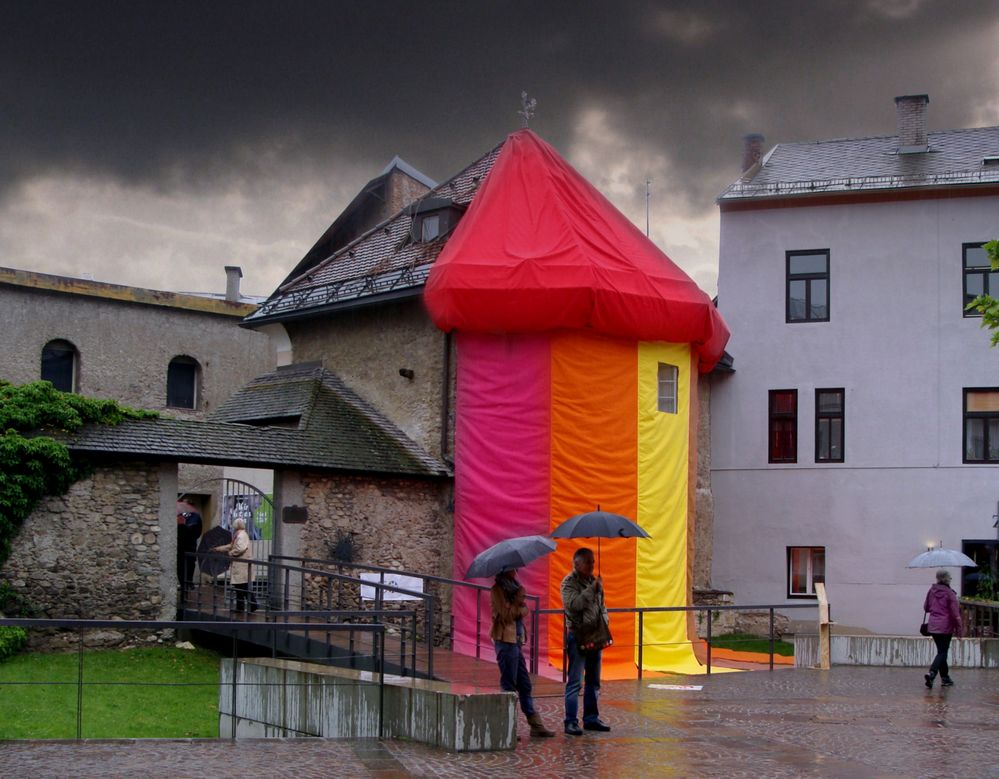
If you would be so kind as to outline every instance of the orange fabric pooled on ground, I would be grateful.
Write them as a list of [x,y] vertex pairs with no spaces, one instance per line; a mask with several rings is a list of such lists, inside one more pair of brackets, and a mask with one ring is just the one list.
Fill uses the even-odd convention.
[[[599,508],[632,518],[637,515],[637,350],[634,342],[569,331],[552,335],[551,353],[551,529],[572,516]],[[608,608],[635,606],[636,538],[600,540],[600,565]],[[611,614],[611,628],[616,644],[602,654],[606,678],[635,677],[635,616],[628,614]],[[585,546],[597,551],[597,539],[559,539],[557,551],[550,558],[550,604],[561,605],[560,588],[561,579],[571,570],[574,550]],[[549,628],[549,651],[552,664],[562,666],[562,619],[553,617]]]

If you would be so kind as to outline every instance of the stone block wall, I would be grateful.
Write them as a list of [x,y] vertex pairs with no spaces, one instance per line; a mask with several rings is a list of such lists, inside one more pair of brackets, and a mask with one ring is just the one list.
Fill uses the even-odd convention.
[[[448,380],[443,377],[444,355],[447,338],[430,321],[420,300],[409,300],[297,322],[290,322],[285,325],[294,346],[295,362],[317,361],[343,379],[345,383],[379,410],[429,453],[441,457],[441,425],[443,391],[453,382],[454,360]],[[400,369],[412,370],[413,379],[400,375]]]
[[[77,619],[174,619],[175,610],[175,526],[164,527],[160,507],[164,490],[175,490],[175,482],[164,484],[161,465],[120,462],[99,466],[89,478],[76,482],[64,496],[43,498],[14,539],[12,554],[0,570],[0,579],[6,579],[40,611],[39,617]],[[72,633],[44,636],[32,633],[34,646],[76,646],[77,637]],[[114,645],[130,639],[114,631],[103,631],[104,636],[89,636],[87,644]]]
[[[302,527],[300,553],[303,557],[331,558],[338,540],[347,537],[354,543],[353,561],[443,577],[452,578],[453,517],[450,507],[452,489],[450,481],[395,479],[341,475],[302,474],[303,502],[308,512],[308,522]],[[436,598],[438,634],[442,636],[450,627],[451,588],[431,583],[425,590]],[[404,601],[386,606],[406,609],[419,608],[419,603]],[[344,607],[355,608],[358,604],[348,603]],[[318,601],[317,593],[309,593]]]

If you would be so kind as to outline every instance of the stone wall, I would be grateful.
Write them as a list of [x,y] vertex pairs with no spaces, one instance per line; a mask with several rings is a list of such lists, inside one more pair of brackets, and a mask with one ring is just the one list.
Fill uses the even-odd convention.
[[[446,337],[430,321],[420,300],[407,300],[380,306],[355,310],[300,322],[289,322],[286,326],[294,346],[295,362],[319,361],[327,369],[341,377],[352,389],[376,407],[430,454],[441,456],[442,389],[447,385],[442,375]],[[400,375],[400,369],[412,370],[413,379]]]
[[710,408],[711,390],[710,377],[700,376],[698,382],[698,405],[699,411],[697,435],[697,471],[695,499],[693,588],[710,588],[712,556],[714,507],[711,489],[711,438],[710,433],[711,417]]
[[[451,482],[410,479],[392,479],[339,475],[302,474],[303,500],[309,517],[301,532],[300,556],[328,559],[332,557],[338,541],[346,537],[353,543],[353,561],[400,570],[452,578],[453,516],[449,506],[452,493]],[[424,590],[436,598],[438,634],[449,627],[451,595],[450,588],[431,583]],[[415,608],[413,602],[399,602],[399,608]],[[340,607],[357,608],[360,603],[346,602]],[[359,594],[351,589],[351,599]]]
[[[163,468],[157,464],[121,462],[99,466],[90,477],[74,484],[65,496],[43,498],[14,539],[11,556],[0,570],[0,579],[7,580],[40,611],[39,617],[77,619],[173,619],[175,614],[175,561],[176,539],[174,524],[165,528],[161,511],[163,496],[176,490],[176,479],[163,478]],[[76,645],[75,634],[41,636],[32,632],[33,646]],[[105,631],[103,636],[89,638],[87,644],[113,645],[129,639],[115,631]]]

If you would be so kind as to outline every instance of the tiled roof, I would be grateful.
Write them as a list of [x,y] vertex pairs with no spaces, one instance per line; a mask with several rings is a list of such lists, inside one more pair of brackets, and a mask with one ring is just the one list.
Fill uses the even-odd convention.
[[[416,476],[450,476],[449,466],[427,453],[334,376],[314,364],[277,371],[254,380],[226,402],[208,422],[168,419],[130,420],[114,426],[94,425],[62,438],[72,450],[92,454],[137,456],[161,460],[182,462]],[[239,423],[235,422],[300,417],[297,429]]]
[[[410,206],[372,229],[303,275],[283,285],[251,315],[244,320],[248,326],[310,315],[320,311],[348,306],[372,298],[388,298],[416,294],[422,289],[430,269],[446,242],[448,233],[431,242],[410,242],[414,208]],[[468,205],[491,168],[501,148],[502,143],[452,178],[432,189],[424,198],[445,198],[462,207]]]
[[719,203],[727,201],[844,192],[999,183],[999,164],[985,164],[985,158],[999,156],[999,126],[927,133],[929,151],[900,154],[898,136],[820,141],[801,143],[778,144],[765,156],[759,169],[748,181],[738,180],[719,197]]

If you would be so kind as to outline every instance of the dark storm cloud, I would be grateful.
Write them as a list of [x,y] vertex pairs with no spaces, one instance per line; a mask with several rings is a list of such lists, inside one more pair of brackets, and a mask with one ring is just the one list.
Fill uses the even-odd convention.
[[566,148],[579,113],[588,108],[607,110],[614,129],[641,145],[663,148],[687,183],[693,208],[702,208],[737,171],[739,137],[746,131],[762,130],[770,141],[892,132],[892,95],[929,91],[932,127],[967,125],[984,80],[975,76],[994,53],[970,50],[997,21],[997,2],[949,3],[889,0],[862,2],[448,2],[242,2],[11,3],[3,5],[0,35],[0,177],[5,187],[37,172],[68,171],[96,172],[150,186],[185,189],[230,176],[252,177],[261,148],[280,158],[322,167],[342,158],[370,162],[373,173],[397,152],[436,179],[450,175],[517,127],[516,106],[522,87],[540,100],[535,128],[559,148]]

